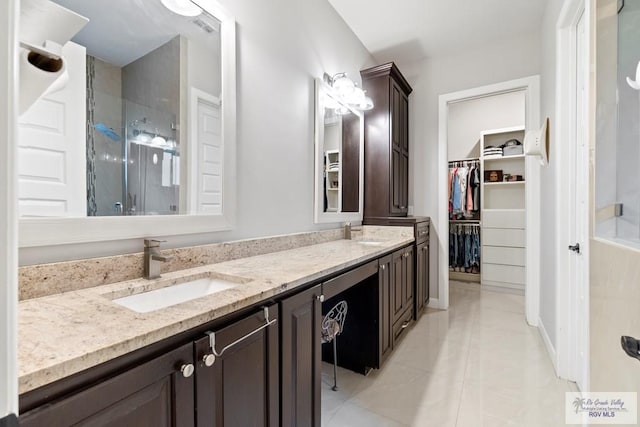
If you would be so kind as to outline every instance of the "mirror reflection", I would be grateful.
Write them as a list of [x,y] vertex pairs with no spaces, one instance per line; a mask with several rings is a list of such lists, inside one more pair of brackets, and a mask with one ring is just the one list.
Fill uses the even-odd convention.
[[62,90],[47,95],[20,117],[19,180],[20,215],[24,217],[67,217],[133,215],[216,214],[222,212],[223,154],[221,101],[221,64],[220,21],[188,0],[120,0],[116,8],[111,0],[53,0],[58,4],[88,18],[89,22],[62,50],[69,74],[68,82]]
[[316,170],[320,172],[316,176],[317,198],[316,202],[317,206],[322,213],[361,213],[361,203],[362,193],[361,185],[362,143],[363,131],[362,114],[341,101],[339,97],[335,95],[330,87],[321,81],[317,81],[316,144]]

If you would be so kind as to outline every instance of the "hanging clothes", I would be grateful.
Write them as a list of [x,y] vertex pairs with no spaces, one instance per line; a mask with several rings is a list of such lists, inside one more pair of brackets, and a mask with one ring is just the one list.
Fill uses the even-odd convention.
[[479,226],[471,225],[450,224],[449,247],[449,267],[451,271],[470,273],[476,274],[480,273],[481,247]]
[[449,192],[449,207],[450,219],[469,218],[478,218],[480,207],[479,194],[480,178],[480,169],[479,160],[470,160],[468,161],[457,161],[449,162],[448,186]]

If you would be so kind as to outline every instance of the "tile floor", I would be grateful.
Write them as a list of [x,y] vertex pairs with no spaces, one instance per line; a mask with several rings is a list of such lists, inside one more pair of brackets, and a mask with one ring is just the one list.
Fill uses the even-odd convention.
[[477,285],[450,282],[450,309],[446,311],[429,310],[405,336],[381,370],[374,370],[366,377],[341,368],[338,373],[340,391],[332,391],[332,365],[323,364],[322,414],[323,426],[384,426],[485,427],[502,426],[535,427],[564,426],[564,392],[576,390],[574,384],[557,378],[538,330],[527,325],[524,316],[524,297],[516,295],[479,290]]

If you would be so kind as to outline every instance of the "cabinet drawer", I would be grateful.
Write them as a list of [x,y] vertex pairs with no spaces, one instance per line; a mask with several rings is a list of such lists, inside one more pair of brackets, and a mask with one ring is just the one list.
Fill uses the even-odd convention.
[[405,312],[396,322],[393,326],[393,345],[394,349],[399,340],[404,336],[404,333],[410,325],[413,318],[413,311],[411,306]]
[[490,281],[503,282],[521,284],[525,284],[525,268],[520,266],[516,266],[493,264],[483,262],[482,267],[482,279]]
[[428,222],[424,222],[422,223],[418,223],[416,226],[416,236],[415,234],[416,243],[420,243],[424,241],[427,241],[429,237],[429,224]]
[[486,228],[485,229],[483,224],[482,237],[483,252],[485,246],[519,247],[524,248],[525,246],[525,231],[521,229],[514,229]]
[[483,228],[491,228],[524,229],[526,226],[525,210],[485,210],[482,214],[482,224]]
[[483,262],[491,264],[498,264],[518,266],[525,266],[525,248],[489,246],[484,246],[482,250],[482,258]]

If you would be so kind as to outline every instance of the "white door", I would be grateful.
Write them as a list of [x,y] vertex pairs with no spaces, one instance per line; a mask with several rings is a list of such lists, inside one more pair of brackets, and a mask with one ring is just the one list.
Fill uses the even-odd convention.
[[573,154],[571,203],[573,223],[570,233],[572,237],[570,241],[572,254],[570,258],[571,295],[572,313],[571,326],[573,330],[571,334],[573,352],[572,375],[581,391],[588,391],[589,324],[588,301],[589,276],[588,239],[588,187],[589,183],[588,166],[588,146],[587,135],[588,125],[587,98],[588,82],[587,41],[586,37],[585,18],[583,13],[576,26],[576,84],[575,109],[576,113],[575,128],[575,141]]
[[24,217],[40,217],[44,216],[67,217],[86,217],[86,49],[82,46],[69,41],[62,50],[69,74],[68,82],[64,89],[48,95],[37,102],[19,118],[18,169],[18,196],[19,216]]
[[192,87],[192,99],[191,106],[194,112],[195,123],[192,121],[190,147],[192,159],[190,163],[192,167],[191,204],[191,213],[215,215],[222,214],[223,209],[222,202],[224,145],[223,147],[221,120],[221,104],[218,98]]

